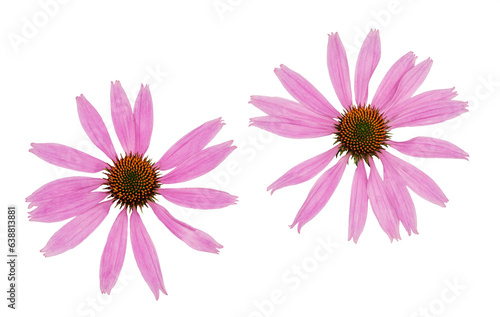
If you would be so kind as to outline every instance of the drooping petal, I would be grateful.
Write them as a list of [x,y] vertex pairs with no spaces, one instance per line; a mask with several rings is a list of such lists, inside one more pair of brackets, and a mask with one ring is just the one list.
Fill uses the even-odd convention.
[[392,242],[393,239],[400,240],[399,227],[399,222],[395,211],[387,196],[387,192],[384,184],[380,176],[372,159],[369,157],[370,167],[370,174],[367,185],[367,194],[374,213],[381,227],[388,236]]
[[347,110],[352,104],[352,96],[350,79],[348,63],[345,49],[337,32],[336,34],[329,35],[327,54],[327,63],[330,77],[335,91],[342,106]]
[[103,179],[98,178],[84,177],[68,177],[52,181],[44,185],[38,189],[26,198],[26,202],[35,202],[40,201],[51,200],[59,196],[77,195],[81,192],[90,192],[96,189],[103,184]]
[[73,196],[58,196],[51,200],[42,201],[37,203],[37,208],[29,212],[29,220],[39,222],[56,222],[65,220],[82,214],[93,208],[108,196],[108,194],[104,192],[92,192],[81,196],[77,195]]
[[224,124],[220,118],[215,119],[205,123],[193,130],[177,141],[162,157],[158,162],[157,165],[161,170],[167,170],[177,166],[195,154],[199,153],[215,136],[222,128]]
[[77,216],[66,224],[53,235],[48,242],[45,247],[41,249],[45,257],[53,256],[60,254],[77,246],[84,240],[100,225],[107,215],[112,204],[112,201],[106,201],[83,213]]
[[216,209],[225,207],[236,204],[237,200],[237,196],[234,196],[222,191],[206,188],[160,188],[158,191],[164,198],[173,203],[183,207],[199,209]]
[[407,72],[401,79],[399,83],[396,91],[393,97],[387,105],[387,109],[394,106],[403,101],[411,97],[424,81],[430,70],[432,65],[432,61],[429,57],[427,60],[423,61],[415,66]]
[[90,173],[95,173],[101,171],[108,166],[106,163],[94,157],[83,152],[64,145],[53,143],[31,143],[32,148],[29,151],[48,163],[61,167],[78,171]]
[[111,82],[111,112],[113,124],[120,143],[123,149],[127,154],[131,153],[135,153],[135,122],[130,103],[119,81]]
[[278,135],[283,137],[299,139],[308,138],[316,138],[330,135],[336,131],[333,125],[329,126],[320,126],[314,123],[307,122],[304,120],[297,120],[266,116],[251,118],[250,121],[250,126],[254,126]]
[[303,121],[307,125],[316,125],[319,127],[329,127],[333,125],[333,120],[317,114],[309,110],[298,103],[284,98],[277,97],[255,96],[251,96],[250,103],[270,116],[294,120]]
[[421,103],[419,107],[407,108],[399,112],[398,116],[392,121],[390,123],[391,128],[410,127],[434,124],[446,121],[456,117],[468,111],[467,106],[467,102],[456,100],[450,100],[446,101],[433,101]]
[[271,190],[271,194],[277,190],[285,187],[302,183],[313,178],[320,172],[330,163],[337,153],[339,146],[335,146],[335,147],[323,153],[305,161],[292,168],[268,187],[267,190]]
[[335,118],[341,115],[326,99],[315,87],[299,74],[293,71],[284,65],[280,65],[281,68],[276,68],[275,73],[285,88],[290,94],[293,97],[302,105],[312,111],[320,115],[330,118]]
[[391,154],[386,151],[384,154],[385,159],[393,166],[400,175],[405,184],[414,192],[423,198],[431,202],[440,206],[445,207],[445,204],[448,200],[445,195],[436,183],[432,179],[419,169]]
[[167,174],[160,178],[160,182],[164,184],[170,184],[184,182],[201,176],[209,172],[218,166],[237,146],[230,146],[234,141],[227,141],[227,142],[216,145],[205,149],[187,159]]
[[395,210],[398,218],[410,236],[412,232],[418,235],[417,226],[417,221],[416,210],[414,204],[407,188],[399,173],[394,168],[385,158],[385,151],[382,151],[379,155],[384,167],[384,183],[386,186],[387,197]]
[[368,205],[367,182],[367,177],[363,159],[360,160],[355,172],[351,189],[349,221],[348,240],[352,239],[356,244],[364,228],[367,216]]
[[151,94],[149,89],[149,85],[143,86],[141,83],[141,87],[137,98],[135,102],[133,114],[135,121],[135,151],[140,154],[144,154],[147,150],[149,146],[151,138],[153,127],[153,106]]
[[127,242],[128,222],[127,208],[124,208],[119,214],[115,220],[109,233],[105,247],[101,257],[100,268],[100,288],[102,293],[110,294],[111,290],[115,285],[117,281],[124,262]]
[[416,157],[431,158],[447,158],[468,159],[468,154],[457,146],[447,141],[429,137],[417,137],[406,141],[400,142],[390,141],[389,145],[404,154]]
[[209,235],[202,231],[192,227],[187,224],[180,221],[175,218],[161,205],[154,203],[149,203],[155,214],[162,223],[178,238],[194,249],[200,251],[214,253],[219,253],[219,249],[224,247],[217,242]]
[[302,227],[319,213],[331,197],[342,177],[349,156],[345,154],[333,167],[328,170],[316,181],[290,227],[293,228],[297,223],[299,234]]
[[105,154],[112,160],[116,159],[117,155],[108,131],[101,117],[94,107],[89,103],[83,95],[76,98],[78,113],[81,124],[84,130],[92,142]]
[[159,297],[159,291],[161,291],[165,294],[167,294],[164,284],[160,265],[155,247],[136,209],[134,209],[130,216],[130,235],[133,252],[139,269],[141,274],[155,296],[157,301]]
[[393,97],[396,91],[398,86],[401,79],[410,69],[414,67],[416,57],[413,52],[409,52],[403,56],[391,67],[382,80],[372,100],[372,105],[377,107],[378,109],[383,110],[387,107],[388,103]]
[[355,81],[354,86],[356,101],[357,105],[366,105],[368,100],[368,89],[370,79],[381,57],[381,47],[379,34],[379,30],[371,30],[364,41],[361,48],[357,61],[355,72]]

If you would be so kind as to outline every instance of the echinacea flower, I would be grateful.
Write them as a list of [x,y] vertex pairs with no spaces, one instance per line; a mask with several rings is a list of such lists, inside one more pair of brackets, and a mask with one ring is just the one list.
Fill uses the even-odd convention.
[[[283,65],[274,71],[287,91],[296,101],[276,97],[252,96],[250,103],[269,115],[250,119],[250,124],[281,136],[291,138],[302,138],[333,137],[334,147],[292,168],[267,188],[272,192],[284,187],[301,183],[311,179],[322,171],[336,156],[340,156],[338,162],[320,176],[313,186],[290,227],[298,226],[298,231],[322,210],[334,192],[341,179],[348,162],[351,157],[356,167],[351,190],[348,239],[357,242],[365,224],[369,202],[380,225],[391,240],[400,239],[399,222],[409,234],[417,232],[416,211],[408,189],[434,204],[444,207],[448,200],[442,191],[430,177],[415,167],[387,151],[391,147],[400,152],[411,156],[429,158],[454,158],[467,159],[468,154],[450,142],[428,137],[417,137],[406,141],[398,142],[392,140],[392,130],[397,128],[430,125],[451,119],[467,111],[467,102],[452,100],[456,95],[453,88],[427,91],[413,96],[426,77],[433,63],[429,58],[415,65],[416,56],[411,52],[404,55],[389,69],[370,102],[368,102],[368,88],[370,79],[379,61],[381,54],[379,31],[372,30],[367,36],[360,50],[355,70],[354,85],[355,104],[352,99],[350,75],[345,49],[337,33],[329,35],[327,58],[329,74],[336,94],[343,108],[342,113],[334,108],[321,93],[302,76]],[[383,166],[383,180],[374,163],[374,158],[379,159]],[[365,164],[369,167],[370,173],[368,178]]]
[[205,188],[175,188],[162,186],[188,181],[209,172],[220,164],[235,148],[230,141],[205,148],[225,124],[219,118],[205,123],[187,134],[178,141],[155,163],[145,155],[150,143],[153,125],[153,107],[149,86],[141,86],[133,111],[120,82],[111,83],[111,112],[113,124],[124,153],[118,156],[102,118],[91,104],[82,95],[76,98],[79,118],[83,128],[91,140],[109,159],[109,163],[67,146],[53,143],[32,143],[31,153],[54,165],[82,172],[102,174],[94,177],[69,177],[53,181],[41,187],[26,199],[34,209],[30,213],[30,221],[55,222],[73,218],[54,234],[41,251],[46,257],[60,254],[77,246],[91,234],[105,219],[113,205],[121,209],[112,226],[100,261],[100,287],[102,292],[109,294],[117,281],[123,264],[127,245],[127,234],[130,220],[130,236],[132,248],[138,267],[144,279],[158,300],[160,291],[166,293],[158,257],[152,241],[141,219],[140,213],[152,211],[165,226],[178,238],[194,249],[217,254],[222,246],[206,233],[174,218],[158,201],[158,195],[179,206],[201,209],[215,209],[235,204],[237,197],[222,191]]

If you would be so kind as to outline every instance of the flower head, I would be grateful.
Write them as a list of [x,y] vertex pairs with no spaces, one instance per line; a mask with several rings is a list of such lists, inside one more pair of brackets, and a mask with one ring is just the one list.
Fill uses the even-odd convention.
[[180,139],[155,163],[145,155],[151,139],[153,124],[153,110],[151,94],[147,85],[141,87],[133,111],[120,82],[111,83],[111,111],[113,124],[124,153],[118,156],[102,118],[91,104],[82,95],[76,98],[80,121],[89,138],[110,159],[109,163],[67,146],[51,143],[33,143],[30,152],[50,163],[61,167],[88,173],[102,173],[101,177],[69,177],[53,181],[41,187],[25,199],[34,209],[29,212],[30,221],[57,222],[73,218],[56,232],[41,251],[46,256],[57,255],[75,247],[88,237],[105,219],[113,205],[121,209],[112,226],[102,254],[100,268],[100,286],[103,293],[109,293],[116,283],[123,264],[126,250],[129,222],[132,248],[139,270],[157,299],[160,291],[166,292],[156,250],[137,209],[146,213],[148,206],[162,223],[177,237],[196,250],[217,253],[222,246],[206,233],[174,218],[158,201],[158,196],[183,207],[202,209],[222,208],[236,203],[237,197],[222,191],[205,188],[171,188],[163,185],[185,182],[207,173],[219,165],[235,148],[230,141],[210,147],[206,147],[224,125],[220,118],[204,123]]
[[[381,51],[379,32],[372,30],[367,36],[360,50],[355,69],[354,86],[355,103],[352,99],[351,84],[346,52],[338,34],[331,34],[328,41],[327,64],[331,80],[338,99],[343,108],[342,113],[333,107],[321,93],[302,76],[283,65],[274,71],[285,88],[296,101],[276,97],[252,96],[250,103],[269,115],[250,119],[252,125],[287,138],[301,138],[334,137],[334,147],[294,167],[268,187],[271,193],[284,187],[301,183],[311,179],[321,172],[336,156],[340,157],[337,163],[321,175],[314,184],[291,226],[297,225],[299,230],[322,210],[332,195],[341,179],[346,166],[351,157],[356,166],[351,192],[348,239],[357,242],[365,224],[369,202],[379,223],[391,240],[400,239],[399,222],[409,234],[417,233],[416,211],[408,189],[431,202],[444,207],[448,199],[432,179],[418,169],[388,152],[389,147],[411,156],[431,158],[456,158],[467,159],[468,154],[456,146],[446,141],[428,137],[418,137],[402,142],[392,141],[392,129],[433,124],[451,119],[467,111],[467,102],[452,100],[456,95],[453,88],[429,91],[414,95],[425,79],[433,62],[429,59],[415,65],[416,56],[410,52],[401,57],[387,72],[370,102],[368,98],[369,81],[380,59]],[[374,163],[375,158],[383,164],[383,180]],[[368,178],[366,171],[366,165],[371,170]]]

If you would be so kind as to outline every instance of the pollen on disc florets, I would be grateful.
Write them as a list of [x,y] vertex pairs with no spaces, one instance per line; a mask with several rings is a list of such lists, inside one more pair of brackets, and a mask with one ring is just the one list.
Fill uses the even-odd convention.
[[368,158],[374,156],[383,149],[384,146],[387,146],[386,142],[389,138],[389,131],[388,122],[380,113],[378,109],[371,106],[359,105],[357,106],[352,106],[348,109],[344,111],[335,126],[336,130],[336,143],[340,143],[339,154],[346,152],[352,156],[356,164],[360,159],[364,159],[368,164]]
[[105,169],[106,181],[104,184],[112,199],[120,208],[125,206],[131,209],[139,207],[144,207],[148,201],[154,201],[157,190],[161,185],[159,181],[159,169],[155,166],[151,160],[138,154],[128,154],[124,157],[120,156],[120,158],[114,161],[112,165]]

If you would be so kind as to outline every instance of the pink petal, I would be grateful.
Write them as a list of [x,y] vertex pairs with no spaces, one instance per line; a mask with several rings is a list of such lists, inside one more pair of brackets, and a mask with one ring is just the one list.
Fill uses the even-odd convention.
[[293,97],[302,105],[312,111],[320,115],[330,118],[335,118],[340,116],[340,114],[326,99],[318,90],[303,77],[299,74],[293,71],[284,65],[280,65],[281,68],[276,68],[275,73],[285,88],[290,94]]
[[120,272],[122,268],[125,256],[127,243],[127,233],[128,221],[127,210],[125,207],[117,217],[109,233],[105,247],[101,257],[100,268],[100,288],[102,293],[110,294],[111,290],[117,282]]
[[305,161],[292,168],[267,188],[268,191],[271,190],[271,194],[277,190],[285,187],[302,183],[313,178],[320,172],[330,163],[337,153],[339,146],[335,146],[335,147],[323,153]]
[[381,57],[381,47],[379,34],[379,30],[371,30],[362,45],[357,61],[355,72],[355,80],[354,87],[356,99],[356,103],[359,105],[367,105],[369,82],[371,77]]
[[401,114],[407,113],[415,108],[420,108],[423,104],[431,102],[436,102],[437,105],[440,102],[451,100],[458,95],[454,90],[454,88],[450,88],[448,89],[444,89],[428,91],[417,95],[410,98],[398,104],[391,108],[384,111],[385,116],[392,121],[396,118]]
[[209,172],[218,166],[237,146],[230,146],[234,141],[227,141],[227,142],[216,145],[205,149],[187,159],[167,174],[160,178],[160,182],[164,184],[168,184],[184,182],[196,178]]
[[40,250],[44,255],[46,257],[57,255],[67,251],[77,246],[84,240],[100,225],[107,215],[112,204],[112,201],[106,201],[83,213],[77,216],[66,224],[53,235],[48,242],[45,247]]
[[382,151],[379,155],[384,167],[384,182],[387,190],[388,198],[396,212],[398,218],[410,236],[412,232],[418,235],[417,226],[417,221],[416,210],[409,192],[403,180],[400,175],[389,162],[385,158],[386,151]]
[[94,107],[89,103],[83,95],[76,98],[78,113],[81,124],[86,133],[92,142],[112,160],[116,159],[117,155],[109,134],[107,129],[101,117]]
[[183,207],[199,209],[216,209],[225,207],[236,204],[237,200],[237,196],[234,196],[222,191],[206,188],[160,188],[158,191],[164,198],[173,203]]
[[348,241],[352,239],[356,244],[364,228],[366,220],[368,207],[367,181],[367,177],[364,165],[364,161],[360,160],[355,172],[351,189],[349,221]]
[[131,214],[130,219],[130,235],[133,252],[139,269],[144,279],[155,296],[158,301],[160,289],[165,294],[167,294],[164,284],[161,269],[155,247],[137,211],[134,209]]
[[198,127],[187,134],[175,143],[163,156],[158,162],[157,165],[161,170],[167,170],[177,166],[195,154],[199,153],[215,136],[222,128],[224,124],[220,118],[218,118],[207,122]]
[[327,63],[330,76],[334,89],[338,97],[340,102],[345,109],[348,109],[352,104],[352,96],[350,79],[348,63],[345,49],[337,32],[336,34],[329,35],[327,58]]
[[299,139],[308,138],[316,138],[330,135],[334,133],[335,129],[333,124],[329,127],[318,126],[317,124],[307,122],[303,120],[295,120],[276,117],[265,116],[261,117],[250,118],[250,126],[254,126],[278,135],[283,137]]
[[39,222],[56,222],[65,220],[79,215],[93,208],[108,196],[108,193],[100,192],[92,192],[84,195],[66,196],[60,196],[50,200],[43,201],[38,204],[37,208],[29,212],[29,220]]
[[387,191],[372,159],[369,157],[370,167],[370,174],[367,185],[367,193],[374,213],[381,227],[388,236],[392,242],[393,239],[400,240],[399,227],[399,222],[395,211],[387,195]]
[[38,189],[32,194],[26,198],[26,202],[33,202],[33,205],[37,205],[36,202],[39,201],[51,200],[55,198],[60,196],[77,195],[90,192],[100,187],[103,183],[103,179],[87,177],[67,177],[50,182],[44,185]]
[[161,222],[178,238],[194,249],[200,251],[214,253],[219,253],[219,249],[224,247],[217,242],[209,235],[202,231],[192,227],[187,224],[180,221],[175,218],[162,206],[158,204],[150,202],[149,204],[156,215]]
[[445,204],[448,200],[442,191],[432,179],[420,170],[408,163],[385,151],[384,154],[385,159],[393,166],[400,175],[405,184],[414,192],[423,198],[431,202],[440,206],[445,207]]
[[410,108],[400,111],[397,117],[393,120],[390,123],[391,128],[410,127],[428,125],[443,122],[456,117],[468,111],[467,108],[467,102],[455,100],[450,100],[446,101],[433,101],[422,103],[417,107]]
[[61,167],[78,171],[90,173],[95,173],[101,171],[108,166],[106,163],[81,151],[75,149],[64,145],[53,143],[31,143],[32,148],[29,151],[48,163]]
[[319,127],[329,127],[334,124],[334,120],[317,114],[309,110],[298,103],[290,100],[278,97],[255,96],[251,96],[250,103],[270,116],[294,120],[302,121],[307,125],[316,125]]
[[120,143],[123,149],[127,154],[131,153],[135,153],[135,120],[130,103],[119,81],[111,82],[111,111],[113,124]]
[[153,107],[151,94],[148,85],[144,86],[141,83],[141,87],[137,98],[134,107],[133,115],[135,120],[135,151],[140,154],[144,154],[147,150],[149,146],[151,138],[153,127]]
[[432,65],[432,61],[430,58],[418,64],[408,71],[401,79],[398,86],[394,96],[388,104],[386,109],[396,105],[412,96],[413,94],[420,86],[424,81],[429,72]]
[[467,161],[468,154],[464,151],[450,142],[429,137],[418,137],[402,142],[390,141],[390,146],[402,153],[405,154],[416,157],[433,158],[451,158],[466,159]]
[[374,96],[372,101],[372,105],[377,107],[378,109],[383,110],[386,108],[389,102],[393,97],[396,91],[401,79],[410,69],[414,67],[416,57],[413,52],[409,52],[400,58],[389,70],[384,77],[377,90]]
[[302,227],[319,213],[331,197],[341,179],[347,163],[349,155],[345,155],[333,167],[328,170],[316,181],[299,211],[290,227],[293,228],[297,223],[299,234]]

